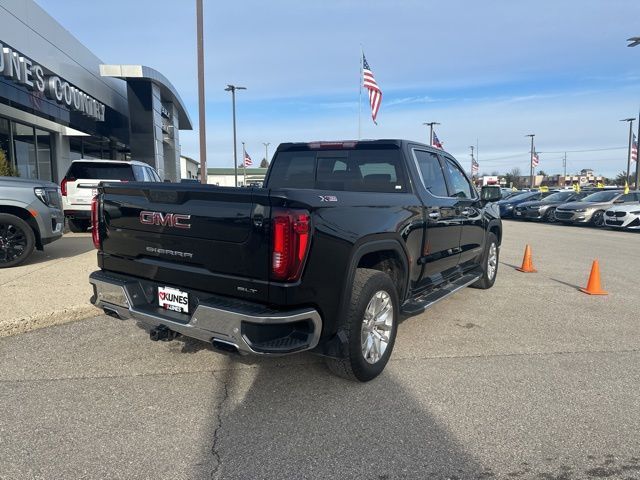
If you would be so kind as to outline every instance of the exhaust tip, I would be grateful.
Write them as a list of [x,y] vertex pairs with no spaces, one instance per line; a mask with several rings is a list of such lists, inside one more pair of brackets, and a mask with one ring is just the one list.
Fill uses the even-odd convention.
[[217,349],[223,351],[231,353],[238,353],[238,347],[233,343],[218,339],[214,338],[211,341],[212,346]]
[[109,316],[114,318],[121,319],[121,318],[117,311],[106,307],[103,307],[103,311],[105,315]]

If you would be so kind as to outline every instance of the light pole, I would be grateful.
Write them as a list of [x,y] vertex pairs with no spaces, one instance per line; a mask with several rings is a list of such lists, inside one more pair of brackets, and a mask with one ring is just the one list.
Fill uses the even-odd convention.
[[530,188],[533,189],[534,177],[533,178],[534,173],[533,168],[534,143],[534,140],[535,134],[529,134],[524,136],[529,137],[531,138],[531,142],[530,163]]
[[628,186],[630,180],[629,175],[630,177],[630,170],[631,154],[632,146],[633,124],[635,118],[627,118],[619,121],[624,122],[629,122],[629,129],[628,148],[627,163],[626,174],[625,178]]
[[269,162],[268,157],[268,147],[270,144],[270,142],[263,142],[263,144],[265,147],[265,159],[267,163]]
[[197,43],[197,58],[198,80],[199,125],[200,165],[201,183],[206,184],[207,180],[206,142],[205,113],[204,67],[203,32],[203,0],[196,0]]
[[429,145],[432,146],[433,146],[433,129],[434,125],[440,125],[440,123],[436,122],[424,122],[423,125],[428,126],[429,126]]
[[246,90],[246,87],[241,87],[229,84],[228,84],[224,91],[230,91],[232,95],[232,101],[233,123],[233,140],[234,162],[234,167],[235,187],[239,186],[238,185],[237,158],[237,151],[236,128],[236,115],[235,98],[235,94],[236,90]]
[[[640,189],[640,154],[636,159],[635,187],[635,189]],[[627,40],[629,42],[628,47],[634,47],[640,45],[640,37],[632,37]],[[638,131],[638,140],[640,143],[640,114],[639,112]]]

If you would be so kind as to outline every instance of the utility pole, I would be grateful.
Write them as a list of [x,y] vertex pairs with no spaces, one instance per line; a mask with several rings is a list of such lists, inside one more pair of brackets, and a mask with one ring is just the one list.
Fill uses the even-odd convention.
[[246,87],[241,87],[229,84],[228,84],[224,91],[230,91],[232,95],[233,133],[233,140],[234,162],[234,167],[235,187],[239,186],[238,185],[237,158],[237,150],[236,127],[236,115],[235,98],[235,94],[236,90],[246,90]]
[[524,136],[532,138],[531,139],[530,163],[530,188],[533,188],[534,180],[533,156],[534,154],[534,140],[535,134],[529,134]]
[[564,152],[563,163],[563,176],[566,182],[567,171],[566,168],[567,163],[566,162],[566,152]]
[[207,184],[207,178],[206,142],[205,112],[204,67],[203,27],[203,0],[196,0],[197,45],[197,59],[198,81],[199,126],[200,173],[202,184]]
[[429,126],[429,145],[432,146],[433,146],[433,129],[434,125],[440,125],[440,123],[436,122],[424,122],[423,125],[428,126]]
[[263,144],[265,147],[265,159],[267,163],[269,162],[268,153],[268,147],[270,144],[270,142],[263,142]]
[[625,177],[627,184],[630,184],[630,171],[631,157],[632,145],[633,127],[633,123],[636,119],[632,117],[620,120],[622,122],[628,122],[629,126],[628,150],[627,158],[627,162],[626,175]]

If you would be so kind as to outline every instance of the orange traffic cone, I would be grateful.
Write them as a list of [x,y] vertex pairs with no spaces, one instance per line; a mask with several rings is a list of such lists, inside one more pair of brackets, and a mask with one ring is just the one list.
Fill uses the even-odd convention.
[[580,292],[581,291],[590,295],[608,295],[608,292],[602,290],[600,277],[599,266],[598,260],[596,258],[593,262],[587,286],[586,288],[580,288]]
[[538,271],[533,267],[532,259],[531,248],[527,243],[525,251],[521,268],[517,268],[517,270],[526,273],[534,273]]

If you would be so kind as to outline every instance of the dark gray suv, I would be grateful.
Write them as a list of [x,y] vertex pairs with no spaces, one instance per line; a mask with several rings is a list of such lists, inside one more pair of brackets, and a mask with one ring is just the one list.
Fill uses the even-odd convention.
[[64,221],[60,188],[54,183],[43,181],[10,177],[0,177],[0,268],[13,267],[23,262],[30,256],[34,249],[43,250],[44,246],[62,237]]

